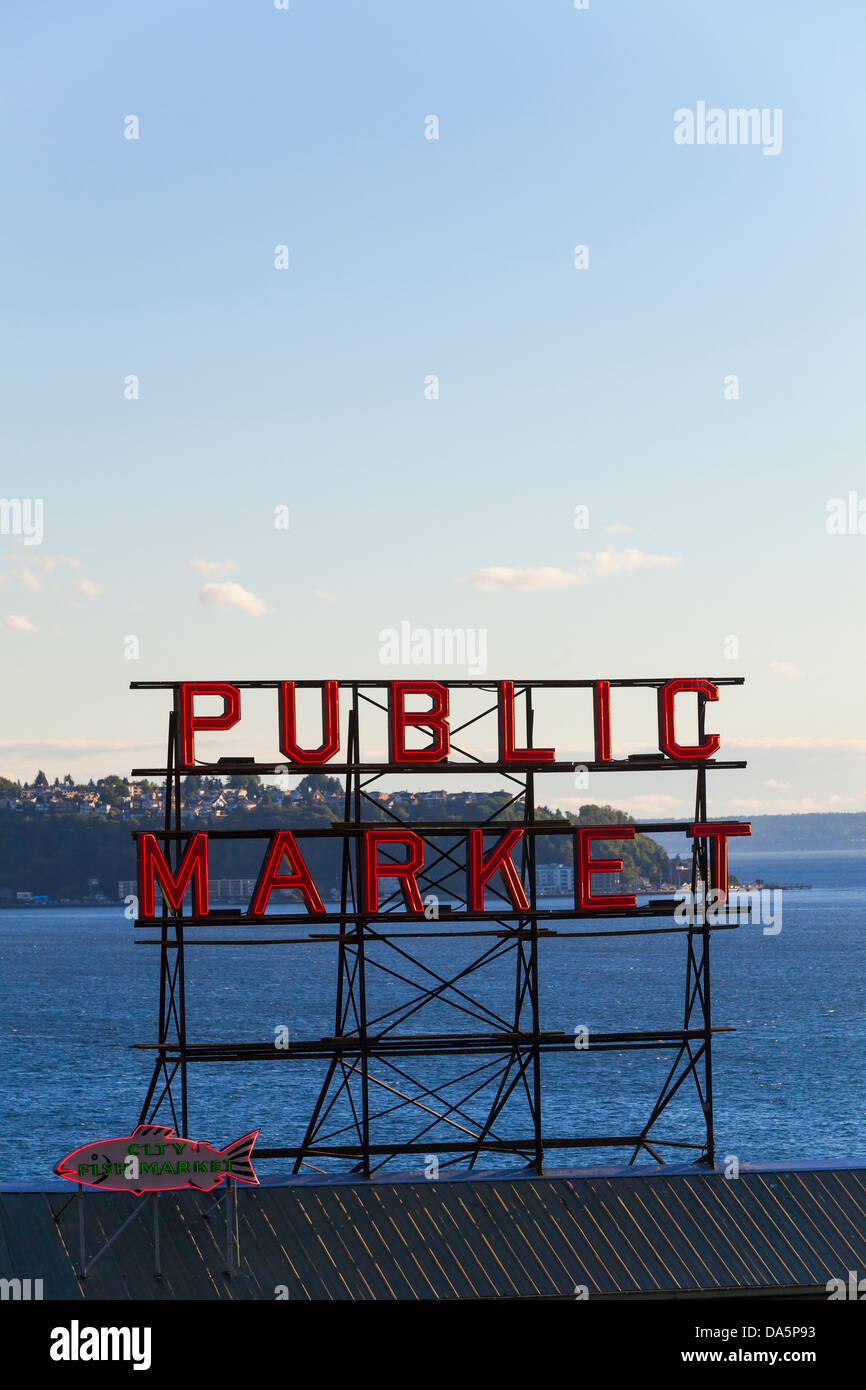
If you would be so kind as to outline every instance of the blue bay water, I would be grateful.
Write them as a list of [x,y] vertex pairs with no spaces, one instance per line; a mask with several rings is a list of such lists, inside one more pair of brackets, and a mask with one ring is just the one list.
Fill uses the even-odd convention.
[[[713,1022],[737,1030],[716,1036],[713,1055],[717,1154],[735,1154],[743,1161],[866,1158],[866,1113],[861,1072],[866,1036],[866,853],[766,854],[734,851],[730,864],[741,880],[812,884],[783,894],[782,930],[774,936],[755,923],[712,935]],[[137,1122],[154,1054],[131,1050],[130,1043],[156,1040],[159,950],[141,944],[120,907],[91,910],[11,910],[0,912],[3,1061],[0,1078],[0,1182],[50,1180],[57,1159],[84,1142],[128,1133]],[[187,1018],[190,1041],[272,1041],[282,1025],[294,1039],[332,1035],[336,946],[307,945],[195,948],[187,951]],[[598,1031],[681,1026],[685,980],[685,938],[659,935],[541,943],[541,1027]],[[261,1127],[260,1147],[298,1143],[324,1074],[324,1062],[290,1063],[275,1050],[273,1062],[195,1065],[190,1068],[189,1136],[222,1145],[252,1128]],[[643,1127],[671,1061],[669,1052],[570,1052],[543,1059],[544,1130],[552,1135],[629,1134]],[[488,1086],[464,1112],[467,1119],[485,1115],[493,1084],[479,1057],[440,1063],[424,1059],[396,1064],[437,1094],[423,1102],[440,1113],[459,1096],[448,1080],[475,1067]],[[397,1092],[417,1094],[407,1077],[380,1065],[374,1082],[375,1138],[409,1137]],[[496,1015],[507,1021],[515,992],[513,954],[463,982]],[[405,943],[440,977],[454,977],[475,951],[457,938]],[[653,1133],[660,1137],[702,1138],[697,1096],[689,1082]],[[443,1003],[407,1019],[402,1032],[486,1028]],[[368,968],[371,1013],[386,1015],[406,996],[407,985],[374,964]],[[550,1165],[628,1161],[628,1151],[588,1149],[549,1154]],[[529,1135],[531,1127],[519,1086],[496,1127],[498,1132]],[[288,1161],[262,1163],[261,1172],[286,1171]],[[404,961],[396,970],[414,978],[419,972]],[[345,1123],[335,1108],[332,1129]]]

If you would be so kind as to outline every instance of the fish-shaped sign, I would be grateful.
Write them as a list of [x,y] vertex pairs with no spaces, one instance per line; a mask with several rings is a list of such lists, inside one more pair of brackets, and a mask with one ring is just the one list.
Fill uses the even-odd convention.
[[195,1141],[177,1136],[171,1127],[142,1123],[128,1136],[86,1144],[66,1155],[55,1168],[56,1174],[77,1183],[93,1187],[136,1194],[188,1188],[208,1192],[226,1178],[257,1185],[258,1180],[251,1163],[251,1152],[260,1130],[246,1134],[220,1151],[204,1141]]

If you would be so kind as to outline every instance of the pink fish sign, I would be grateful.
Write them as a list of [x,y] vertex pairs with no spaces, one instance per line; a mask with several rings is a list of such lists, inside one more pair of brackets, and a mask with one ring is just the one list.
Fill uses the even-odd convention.
[[171,1127],[142,1123],[128,1136],[86,1144],[66,1155],[55,1168],[57,1175],[82,1185],[140,1195],[145,1193],[190,1188],[208,1193],[226,1178],[255,1185],[259,1183],[250,1159],[259,1129],[247,1134],[220,1150],[203,1141],[195,1141],[177,1136]]

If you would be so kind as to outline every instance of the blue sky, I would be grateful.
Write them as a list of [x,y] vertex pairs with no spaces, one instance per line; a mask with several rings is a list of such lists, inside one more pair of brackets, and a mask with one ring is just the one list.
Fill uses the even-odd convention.
[[[2,17],[3,300],[2,391],[3,496],[44,499],[43,544],[0,534],[0,656],[4,664],[0,774],[124,772],[163,737],[162,707],[126,690],[129,679],[420,674],[379,665],[380,632],[400,624],[484,630],[491,676],[598,677],[743,674],[746,688],[725,694],[717,722],[730,756],[748,756],[751,769],[715,778],[714,812],[865,808],[861,599],[866,535],[828,535],[827,502],[866,491],[862,443],[863,9],[852,3],[606,3],[445,0],[432,6],[299,0],[279,12],[269,0],[72,8],[34,1]],[[676,145],[673,113],[698,105],[782,110],[782,147]],[[641,787],[641,809],[689,813],[665,786]],[[636,805],[631,786],[600,784],[591,797]],[[589,269],[573,268],[575,245],[589,247]],[[589,507],[589,529],[574,529],[577,505]],[[290,508],[288,531],[273,526],[278,505]],[[139,139],[123,138],[127,116],[138,116]],[[278,245],[289,247],[289,269],[274,268]],[[141,395],[125,400],[124,381],[134,373]],[[439,118],[439,139],[425,139],[427,116]],[[428,376],[439,377],[439,399],[424,397]],[[739,377],[739,399],[724,397],[729,375]],[[139,639],[139,659],[124,657],[128,635]]]

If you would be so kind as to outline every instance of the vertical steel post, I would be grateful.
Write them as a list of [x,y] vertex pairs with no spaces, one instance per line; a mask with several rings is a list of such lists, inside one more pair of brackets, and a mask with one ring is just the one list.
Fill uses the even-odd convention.
[[226,1258],[226,1273],[231,1279],[233,1271],[233,1257],[231,1227],[231,1180],[226,1178],[225,1208],[226,1234],[225,1254]]
[[[708,856],[706,850],[706,842],[701,840],[701,853],[704,887],[704,895],[702,911],[702,934],[701,987],[703,1011],[704,1047],[704,1073],[705,1079],[704,1104],[706,1123],[707,1161],[710,1166],[715,1166],[715,1149],[713,1103],[711,988],[710,947],[711,930],[707,917],[707,900],[710,889]],[[702,767],[697,772],[696,815],[704,822],[707,817],[706,769]],[[698,742],[703,742],[705,735],[706,696],[698,694]]]
[[[534,1161],[536,1170],[540,1175],[543,1171],[544,1152],[543,1148],[540,1025],[538,940],[538,921],[535,915],[537,902],[536,877],[536,836],[528,835],[530,903],[533,914],[529,924],[531,935],[529,970],[532,1025],[533,1115],[534,1125]],[[535,824],[534,772],[527,770],[524,799],[524,820]],[[534,710],[532,706],[531,689],[526,687],[526,701],[527,747],[533,747]]]
[[[168,1038],[171,988],[170,983],[168,906],[163,898],[161,906],[159,997],[158,1010],[158,1044],[165,1044]],[[163,838],[163,854],[169,864],[174,864],[172,840],[168,837],[172,827],[171,789],[176,741],[177,717],[177,703],[175,690],[175,705],[169,714],[164,795],[163,822],[165,834]],[[151,1119],[150,1108],[158,1079],[161,1073],[168,1079],[168,1067],[165,1050],[159,1049],[151,1078],[139,1116],[139,1123],[144,1123]]]
[[161,1278],[160,1238],[159,1229],[159,1194],[158,1192],[153,1195],[153,1218],[154,1240],[155,1270],[155,1276]]
[[78,1183],[78,1195],[77,1199],[78,1205],[79,1229],[80,1269],[80,1275],[82,1279],[87,1277],[86,1272],[86,1253],[85,1230],[85,1222],[83,1202],[83,1186]]
[[[175,919],[176,953],[175,978],[175,1006],[177,1011],[181,1097],[181,1123],[182,1133],[185,1137],[189,1132],[188,1113],[186,1030],[185,979],[183,907],[182,902]],[[179,687],[174,686],[174,738],[175,742],[174,779],[174,830],[179,833],[182,829],[182,801],[180,771],[182,755],[179,704]],[[175,842],[175,854],[174,871],[177,872],[182,854],[182,845],[179,837]]]
[[[359,1043],[361,1063],[362,1139],[362,1170],[364,1177],[369,1177],[371,1172],[369,1092],[369,1042],[367,1028],[365,941],[366,918],[359,916],[356,921],[358,987],[357,998]],[[367,900],[366,867],[364,857],[362,836],[355,836],[356,854],[356,878],[360,900],[358,905],[362,910]],[[356,764],[354,771],[354,801],[353,818],[355,826],[360,826],[362,821],[360,772]],[[358,710],[359,692],[357,684],[352,686],[354,708]],[[360,763],[360,753],[358,745],[355,751],[355,763]]]

